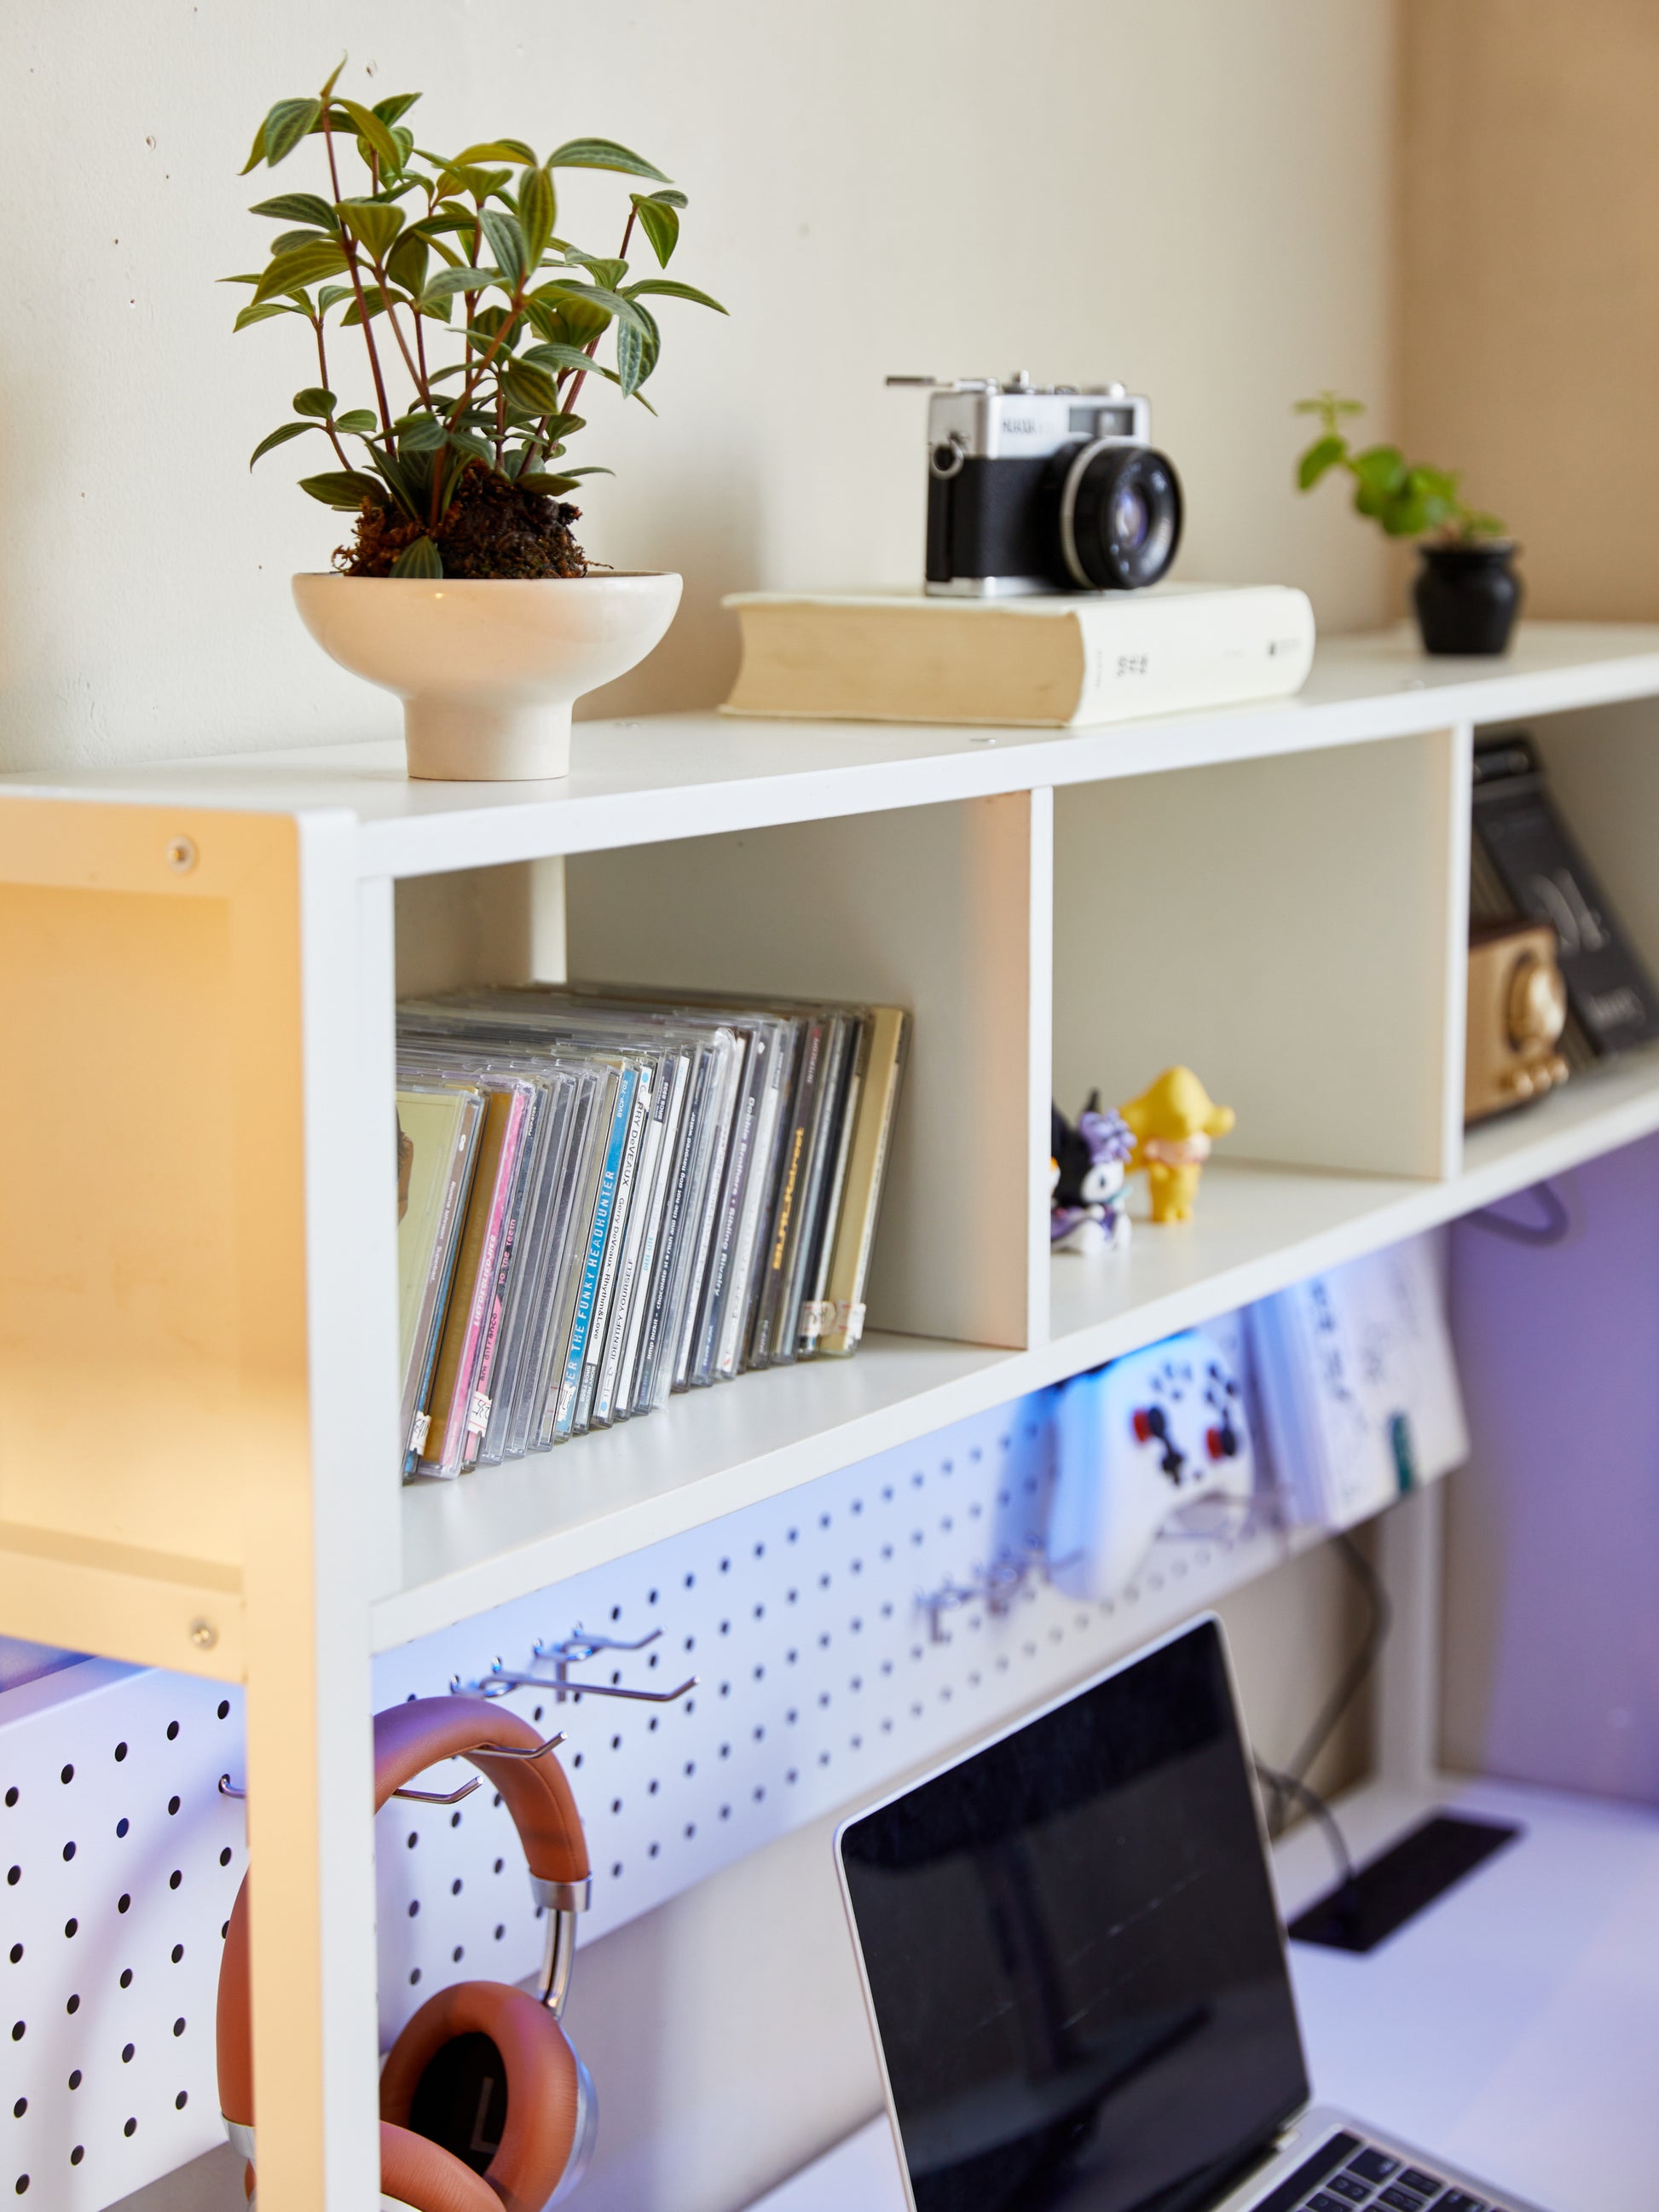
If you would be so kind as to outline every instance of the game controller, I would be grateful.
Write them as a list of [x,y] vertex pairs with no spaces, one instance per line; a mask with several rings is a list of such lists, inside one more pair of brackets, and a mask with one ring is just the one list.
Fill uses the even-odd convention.
[[1200,1501],[1251,1499],[1255,1473],[1241,1376],[1218,1341],[1203,1329],[1194,1328],[1071,1381],[1060,1389],[1055,1423],[1056,1470],[1048,1538],[1051,1579],[1065,1594],[1091,1601],[1115,1596],[1133,1580],[1162,1530]]

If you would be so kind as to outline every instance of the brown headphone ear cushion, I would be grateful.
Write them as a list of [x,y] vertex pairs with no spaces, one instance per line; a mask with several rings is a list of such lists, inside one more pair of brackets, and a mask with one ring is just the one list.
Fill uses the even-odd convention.
[[407,2130],[383,2122],[380,2129],[381,2191],[421,2212],[501,2212],[501,2200],[485,2180],[449,2152]]
[[[456,1984],[435,1994],[408,2022],[388,2057],[381,2078],[381,2117],[398,2130],[407,2130],[416,2089],[428,2064],[447,2042],[472,2033],[488,2037],[501,2054],[507,2082],[507,2110],[502,2137],[488,2170],[488,2183],[496,2200],[492,2212],[542,2212],[564,2176],[579,2130],[579,2089],[576,2058],[558,2022],[544,2007],[523,1990],[501,1983],[476,1982]],[[442,2152],[452,2165],[462,2163]]]

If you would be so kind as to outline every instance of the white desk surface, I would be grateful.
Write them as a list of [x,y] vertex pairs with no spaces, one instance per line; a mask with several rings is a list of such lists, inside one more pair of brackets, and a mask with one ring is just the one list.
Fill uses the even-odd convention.
[[[1356,1859],[1365,1857],[1437,1804],[1521,1821],[1526,1833],[1368,1958],[1292,1945],[1292,1968],[1316,2100],[1339,2106],[1555,2212],[1655,2212],[1659,2188],[1659,1813],[1499,1784],[1452,1783],[1431,1795],[1370,1787],[1345,1802],[1340,1814]],[[903,2197],[885,2118],[866,2126],[750,2210],[754,2212],[903,2212]],[[1332,1869],[1323,1838],[1308,1823],[1279,1847],[1275,1871],[1287,1917],[1329,1886]]]

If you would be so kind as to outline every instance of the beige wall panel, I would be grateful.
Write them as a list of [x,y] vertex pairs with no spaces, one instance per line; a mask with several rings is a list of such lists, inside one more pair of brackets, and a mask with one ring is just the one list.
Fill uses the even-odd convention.
[[1419,455],[1464,471],[1470,495],[1503,514],[1522,542],[1530,612],[1541,617],[1650,620],[1659,617],[1659,409],[1654,402],[1659,351],[1659,10],[1648,0],[1401,0],[1401,251],[1396,288],[1400,379],[1394,429]]

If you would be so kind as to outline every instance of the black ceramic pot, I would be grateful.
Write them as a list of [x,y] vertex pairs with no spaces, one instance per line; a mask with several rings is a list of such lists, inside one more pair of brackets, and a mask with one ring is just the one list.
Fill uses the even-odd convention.
[[1419,547],[1421,565],[1412,592],[1425,649],[1431,654],[1490,655],[1506,652],[1522,598],[1522,586],[1512,566],[1517,548],[1512,541],[1497,540],[1467,544],[1425,544]]

